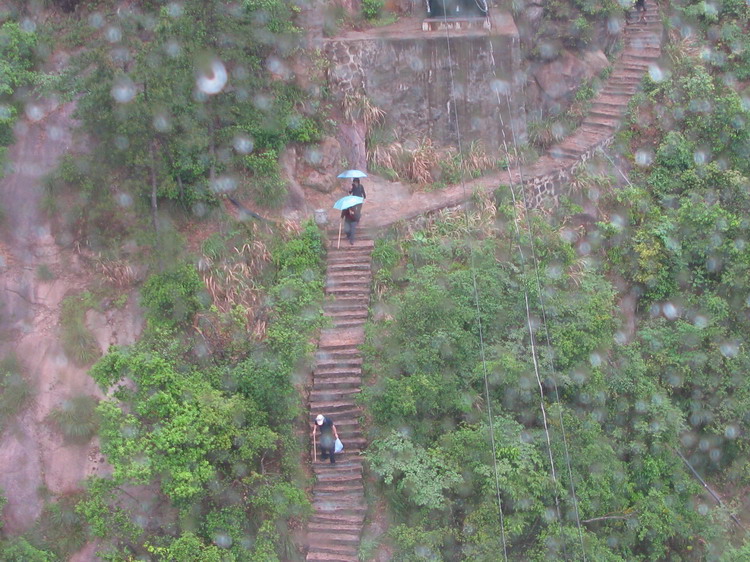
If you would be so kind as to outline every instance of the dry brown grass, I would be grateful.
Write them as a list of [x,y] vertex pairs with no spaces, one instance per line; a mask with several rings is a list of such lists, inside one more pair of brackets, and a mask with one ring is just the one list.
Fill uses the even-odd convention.
[[138,280],[137,275],[132,266],[123,260],[116,260],[103,258],[100,254],[92,259],[94,268],[105,280],[109,284],[117,288],[124,288],[132,286]]
[[[218,262],[205,255],[199,260],[198,267],[216,310],[222,315],[243,321],[246,332],[256,338],[261,339],[265,336],[266,322],[261,313],[263,296],[262,287],[258,281],[261,271],[271,260],[271,253],[263,241],[256,239],[241,246],[234,247],[227,257]],[[196,327],[208,340],[220,337],[221,329],[214,329],[215,335],[210,338],[200,330],[200,321]],[[295,228],[291,222],[283,226],[290,232]]]
[[363,94],[356,94],[347,92],[344,96],[342,103],[343,107],[343,112],[346,119],[351,122],[362,120],[368,129],[375,124],[382,123],[385,116],[386,112],[373,104],[371,100]]
[[409,147],[399,142],[394,142],[388,145],[377,145],[370,150],[368,157],[370,164],[394,170],[400,177],[408,181],[419,184],[433,183],[432,171],[438,164],[440,155],[428,137],[417,142],[413,147]]

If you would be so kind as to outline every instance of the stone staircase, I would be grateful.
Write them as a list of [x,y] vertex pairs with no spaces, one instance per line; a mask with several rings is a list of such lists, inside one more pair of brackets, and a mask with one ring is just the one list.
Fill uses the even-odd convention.
[[[331,232],[327,260],[325,317],[330,318],[331,326],[322,331],[316,356],[310,400],[310,425],[319,412],[329,416],[334,422],[345,448],[333,465],[319,461],[312,464],[316,480],[312,490],[314,514],[308,525],[308,550],[306,559],[310,561],[357,562],[360,537],[366,513],[361,452],[367,446],[358,419],[362,412],[354,400],[361,389],[362,357],[358,347],[364,342],[364,324],[368,315],[371,275],[371,255],[374,244],[372,237],[365,234],[352,246],[344,239],[337,249],[337,232]],[[581,126],[526,170],[509,170],[515,181],[521,182],[532,196],[530,205],[539,205],[546,199],[559,197],[561,187],[598,149],[611,143],[632,96],[637,90],[643,76],[661,55],[662,26],[656,3],[647,0],[646,23],[636,23],[637,15],[630,16],[634,23],[628,24],[624,49],[604,87],[593,100],[591,109]],[[465,199],[465,192],[456,187],[442,192],[415,193],[409,202],[401,202],[398,208],[375,208],[368,202],[367,225],[375,229],[434,210],[459,204]]]
[[631,23],[626,26],[624,47],[606,83],[593,100],[590,110],[581,125],[563,140],[550,148],[548,152],[523,173],[514,170],[515,181],[523,183],[527,190],[530,205],[536,207],[542,205],[543,201],[559,197],[562,188],[568,183],[579,167],[583,166],[597,151],[611,143],[622,121],[631,98],[636,92],[645,73],[655,66],[661,55],[661,43],[663,28],[656,3],[650,0],[646,4],[646,19],[644,23],[637,22],[638,16],[634,10],[630,16]]
[[337,249],[337,233],[331,233],[327,261],[325,316],[330,319],[331,325],[322,331],[315,359],[312,390],[310,394],[310,425],[319,412],[331,418],[345,447],[344,451],[336,456],[336,464],[318,460],[312,464],[316,480],[312,490],[314,514],[308,525],[308,544],[307,561],[357,562],[359,543],[366,510],[360,453],[365,445],[365,439],[358,420],[362,410],[354,402],[361,389],[362,357],[358,347],[364,342],[364,325],[368,315],[371,278],[371,253],[375,242],[364,234],[351,246],[345,238]]

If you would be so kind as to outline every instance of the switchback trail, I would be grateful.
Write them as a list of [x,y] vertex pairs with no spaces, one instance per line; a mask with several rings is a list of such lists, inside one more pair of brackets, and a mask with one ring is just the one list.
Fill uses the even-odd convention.
[[[327,259],[326,292],[329,298],[324,307],[324,315],[331,319],[331,327],[322,331],[316,356],[310,400],[310,428],[317,414],[330,415],[346,448],[335,464],[313,462],[313,469],[316,479],[312,491],[314,514],[308,526],[308,561],[357,562],[360,539],[366,512],[361,453],[366,444],[359,421],[361,410],[354,401],[361,389],[362,357],[358,347],[364,342],[364,324],[368,315],[371,281],[371,254],[374,244],[373,239],[360,239],[351,247],[346,240],[337,248],[336,235],[331,233]],[[625,36],[625,46],[607,82],[594,99],[590,111],[580,127],[526,169],[517,167],[495,176],[482,178],[465,186],[458,185],[436,192],[417,192],[396,201],[392,198],[368,198],[362,226],[371,232],[425,213],[462,204],[476,189],[493,190],[503,183],[523,184],[533,206],[545,199],[555,199],[577,168],[586,162],[598,149],[611,143],[625,113],[629,100],[636,91],[644,74],[661,56],[662,25],[656,4],[647,0],[646,23],[629,24]]]

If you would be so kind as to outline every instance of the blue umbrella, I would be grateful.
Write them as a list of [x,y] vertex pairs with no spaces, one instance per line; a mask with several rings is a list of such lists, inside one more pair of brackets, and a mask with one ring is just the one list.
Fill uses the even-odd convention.
[[[348,195],[338,200],[334,205],[334,209],[343,210],[347,209],[354,206],[362,204],[364,202],[364,198],[356,196]],[[342,222],[340,222],[339,228],[337,248],[340,248],[341,230],[342,226]]]
[[356,205],[362,204],[364,202],[364,198],[356,196],[349,195],[340,199],[335,203],[333,207],[334,209],[343,210],[347,209]]
[[368,177],[366,173],[356,169],[352,169],[341,173],[336,177],[341,178],[361,178]]

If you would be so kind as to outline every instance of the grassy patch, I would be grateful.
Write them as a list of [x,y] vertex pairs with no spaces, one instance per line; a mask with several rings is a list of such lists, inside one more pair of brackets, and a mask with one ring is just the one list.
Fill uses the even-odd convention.
[[32,391],[22,374],[17,359],[13,356],[6,356],[0,363],[0,428],[5,428],[6,424],[20,411],[32,396]]
[[66,297],[63,301],[60,321],[61,329],[61,340],[65,354],[77,364],[83,366],[91,363],[101,355],[95,337],[85,324],[85,315],[88,310],[94,308],[93,297],[88,291],[83,293]]

